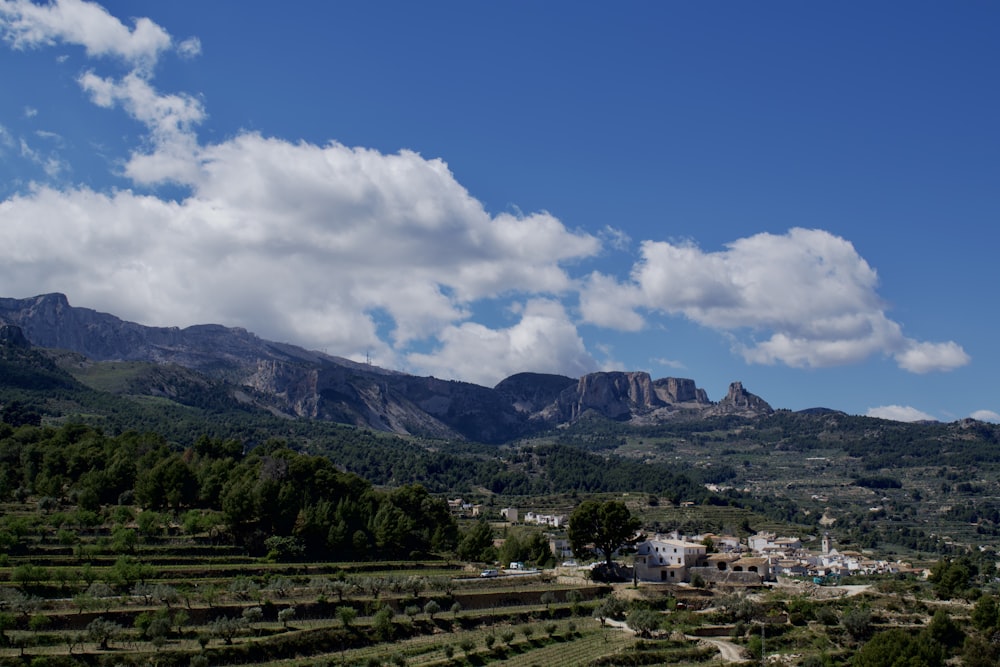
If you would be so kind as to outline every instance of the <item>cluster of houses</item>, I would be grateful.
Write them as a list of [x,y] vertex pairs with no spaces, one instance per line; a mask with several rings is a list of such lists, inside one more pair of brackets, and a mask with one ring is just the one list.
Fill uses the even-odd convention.
[[[895,574],[900,572],[921,573],[905,563],[874,559],[856,551],[837,551],[827,534],[822,537],[819,551],[807,549],[799,538],[779,536],[771,532],[759,532],[743,541],[734,536],[713,534],[683,535],[676,531],[668,534],[657,534],[636,545],[634,560],[634,571],[636,580],[650,582],[689,583],[696,577],[707,583],[720,583],[742,585],[756,585],[782,577],[808,578],[820,584],[851,575]],[[543,514],[530,511],[521,516],[517,508],[508,507],[500,510],[499,515],[505,522],[533,524],[559,529],[564,527],[569,519],[564,515]],[[567,539],[556,535],[550,537],[550,548],[558,560],[573,559],[574,555]],[[453,512],[469,516],[479,516],[482,507],[458,501],[448,501]]]
[[[663,535],[657,534],[636,545],[634,561],[635,576],[638,581],[684,583],[697,577],[706,582],[751,585],[756,585],[782,577],[802,577],[825,583],[850,575],[894,574],[914,571],[905,563],[874,559],[855,551],[837,551],[827,534],[822,537],[819,551],[807,549],[799,538],[779,536],[771,532],[759,532],[742,541],[736,536],[708,534],[686,536],[675,532]],[[527,512],[520,521],[557,528],[565,526],[567,519],[564,515],[549,515]],[[574,558],[568,540],[554,536],[550,540],[550,548],[559,560]],[[504,508],[499,514],[510,523],[519,522],[519,514],[517,508]]]
[[660,582],[689,582],[696,576],[707,582],[754,585],[784,577],[804,577],[823,583],[851,575],[891,574],[915,571],[905,563],[873,559],[854,551],[839,551],[833,547],[829,536],[823,535],[819,552],[806,549],[799,538],[781,537],[769,532],[760,532],[748,538],[745,545],[737,537],[712,535],[682,536],[676,533],[664,536],[657,535],[638,544],[635,559],[636,578],[641,581]]

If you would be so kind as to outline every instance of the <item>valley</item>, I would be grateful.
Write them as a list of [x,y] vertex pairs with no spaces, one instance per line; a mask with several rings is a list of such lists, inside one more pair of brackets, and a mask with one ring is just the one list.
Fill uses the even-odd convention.
[[[713,404],[691,381],[611,372],[575,380],[530,374],[516,376],[491,389],[376,370],[265,343],[244,332],[200,327],[208,347],[159,347],[158,357],[123,354],[101,361],[75,350],[43,348],[10,323],[0,329],[0,659],[9,665],[335,665],[553,665],[714,664],[735,661],[798,665],[880,665],[878,654],[917,655],[924,665],[996,663],[997,538],[1000,528],[1000,428],[983,422],[899,423],[822,409],[799,412],[775,409],[734,382],[724,400]],[[838,575],[835,581],[800,573],[752,586],[703,577],[676,584],[599,581],[585,564],[568,565],[549,547],[566,536],[565,527],[525,523],[527,513],[568,517],[587,500],[622,503],[645,535],[729,536],[744,543],[761,532],[786,537],[815,554],[824,539],[853,559],[893,563],[887,573]],[[273,371],[273,354],[291,355],[315,377],[341,378],[317,394],[316,411],[300,415],[268,385],[244,383],[248,344]],[[482,569],[501,569],[516,560],[539,570],[531,576],[480,578]],[[363,405],[376,393],[388,411],[374,416]],[[97,318],[136,338],[146,334],[119,321]],[[617,561],[629,572],[638,556],[624,552]],[[500,511],[518,508],[522,520],[506,522]],[[219,357],[209,352],[232,332]],[[181,332],[158,333],[176,344]]]

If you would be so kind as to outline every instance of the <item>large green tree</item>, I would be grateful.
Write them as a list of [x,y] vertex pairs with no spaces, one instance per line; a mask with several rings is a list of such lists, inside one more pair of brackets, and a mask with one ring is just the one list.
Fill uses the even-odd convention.
[[625,504],[619,501],[612,500],[601,502],[594,500],[584,500],[571,514],[568,526],[568,536],[572,550],[577,557],[600,555],[611,566],[613,553],[617,550],[635,545],[643,536],[638,532],[641,524],[638,518],[632,516]]

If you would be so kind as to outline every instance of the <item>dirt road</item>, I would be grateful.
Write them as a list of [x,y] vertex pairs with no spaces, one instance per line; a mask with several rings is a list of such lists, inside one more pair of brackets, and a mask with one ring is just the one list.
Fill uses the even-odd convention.
[[712,645],[719,650],[721,659],[725,662],[730,663],[740,663],[746,660],[741,647],[731,641],[722,639],[688,636],[689,639]]

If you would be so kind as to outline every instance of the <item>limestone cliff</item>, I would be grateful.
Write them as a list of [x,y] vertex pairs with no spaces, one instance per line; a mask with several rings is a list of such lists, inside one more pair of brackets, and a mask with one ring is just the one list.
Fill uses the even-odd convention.
[[[647,372],[597,372],[576,379],[550,374],[519,373],[490,388],[459,382],[410,375],[259,338],[243,329],[210,324],[187,327],[147,327],[90,309],[71,306],[63,294],[50,294],[24,299],[0,298],[0,324],[13,325],[4,336],[21,336],[35,346],[66,350],[95,361],[133,361],[185,368],[212,380],[197,387],[200,393],[223,391],[242,404],[249,402],[277,414],[345,423],[399,433],[500,443],[573,421],[588,413],[637,424],[653,424],[671,419],[727,415],[751,417],[771,413],[770,405],[733,382],[726,397],[716,405],[691,379],[673,378],[652,379]],[[199,386],[197,378],[173,372],[149,374],[146,390],[152,395],[171,397],[180,389]],[[133,383],[129,391],[142,391],[141,386]]]

